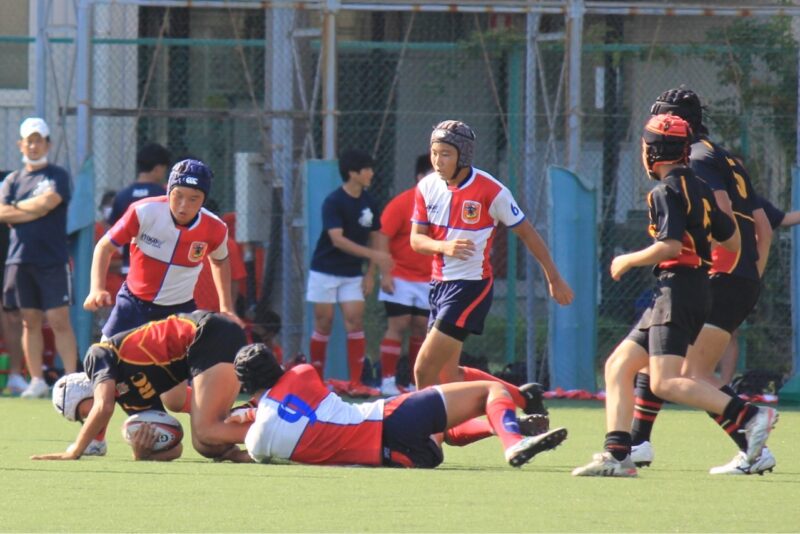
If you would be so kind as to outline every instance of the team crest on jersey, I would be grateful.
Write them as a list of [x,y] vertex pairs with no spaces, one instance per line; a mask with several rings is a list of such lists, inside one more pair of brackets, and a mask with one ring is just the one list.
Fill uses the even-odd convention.
[[202,260],[209,244],[205,242],[196,241],[192,242],[189,248],[189,260],[194,262],[198,262]]
[[481,206],[480,202],[467,200],[463,202],[462,207],[461,217],[463,221],[468,224],[474,224],[478,222],[480,218],[481,212]]

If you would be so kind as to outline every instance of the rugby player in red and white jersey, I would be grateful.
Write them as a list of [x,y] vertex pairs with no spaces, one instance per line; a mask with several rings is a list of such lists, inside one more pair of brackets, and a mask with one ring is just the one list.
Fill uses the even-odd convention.
[[[175,164],[170,173],[166,196],[148,197],[133,203],[124,214],[96,244],[92,261],[90,291],[84,302],[84,309],[91,311],[112,304],[111,296],[106,288],[106,277],[111,257],[121,245],[130,243],[130,265],[127,278],[118,292],[108,319],[102,330],[104,339],[155,320],[163,319],[175,313],[188,313],[197,309],[192,296],[203,265],[204,258],[208,257],[219,300],[219,312],[243,327],[241,320],[235,315],[231,293],[231,271],[227,242],[228,229],[226,224],[203,206],[209,195],[213,173],[203,161],[186,159]],[[168,394],[174,396],[172,403],[182,403],[188,408],[192,396],[191,389],[184,384]]]
[[[504,386],[497,382],[482,381],[436,386],[383,400],[358,404],[347,403],[326,388],[312,365],[302,364],[284,371],[268,348],[262,344],[253,344],[242,348],[235,357],[234,368],[244,391],[255,395],[258,407],[237,410],[227,419],[226,423],[241,423],[241,433],[249,455],[253,460],[266,463],[278,459],[310,464],[434,468],[442,462],[441,435],[471,418],[486,415],[504,448],[505,459],[514,467],[519,467],[541,452],[555,448],[568,436],[565,428],[554,429],[534,436],[522,436],[516,421],[515,406]],[[242,453],[232,450],[226,459],[241,460]]]
[[186,159],[174,165],[169,176],[167,196],[151,197],[135,202],[96,245],[92,262],[90,292],[84,302],[84,309],[95,312],[99,307],[111,305],[112,299],[104,285],[110,258],[119,246],[131,243],[131,263],[127,279],[118,293],[114,307],[103,329],[103,335],[107,338],[115,334],[176,313],[187,313],[196,309],[193,294],[205,257],[211,258],[211,268],[220,302],[220,312],[241,325],[233,310],[230,286],[230,266],[226,244],[228,229],[223,221],[202,207],[210,191],[212,176],[211,170],[200,160]]
[[427,257],[413,251],[410,246],[411,218],[414,208],[416,183],[433,171],[429,154],[419,155],[415,164],[415,186],[400,193],[387,204],[382,213],[379,246],[387,248],[395,264],[390,272],[382,272],[378,300],[383,302],[387,319],[387,328],[380,345],[380,357],[382,378],[381,393],[387,396],[396,395],[402,392],[396,382],[397,363],[401,355],[402,344],[405,333],[409,332],[408,366],[413,370],[417,355],[425,337],[430,309],[429,300],[431,273],[431,263]]
[[[411,234],[411,247],[417,252],[434,256],[430,302],[429,330],[420,350],[414,369],[417,387],[422,388],[437,383],[477,380],[498,380],[490,374],[458,365],[464,339],[471,333],[481,334],[484,322],[491,306],[493,279],[490,257],[491,248],[498,224],[503,223],[514,232],[540,264],[544,271],[552,298],[561,305],[569,305],[573,299],[573,291],[560,275],[542,238],[525,218],[509,190],[489,173],[472,167],[475,137],[473,130],[463,122],[448,120],[435,126],[430,141],[431,159],[435,172],[422,179],[417,186]],[[528,401],[526,395],[537,390],[519,390],[507,383],[508,389],[518,406],[524,409]]]

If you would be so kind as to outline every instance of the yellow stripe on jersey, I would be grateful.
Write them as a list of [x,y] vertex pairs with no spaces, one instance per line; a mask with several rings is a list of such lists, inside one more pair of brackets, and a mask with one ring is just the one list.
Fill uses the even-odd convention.
[[692,207],[691,201],[687,188],[686,179],[684,175],[681,175],[681,183],[684,195],[685,198],[688,206],[687,209],[687,215],[691,213]]

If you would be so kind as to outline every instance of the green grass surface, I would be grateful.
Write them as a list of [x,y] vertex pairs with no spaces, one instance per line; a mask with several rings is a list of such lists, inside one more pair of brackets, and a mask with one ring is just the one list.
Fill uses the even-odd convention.
[[118,409],[108,434],[109,456],[70,462],[35,462],[28,459],[31,454],[63,450],[75,436],[78,427],[56,416],[49,401],[0,398],[0,485],[0,531],[253,532],[370,532],[517,532],[521,531],[622,532],[795,532],[800,530],[800,412],[784,410],[769,444],[779,462],[775,472],[764,476],[714,477],[707,474],[709,467],[727,462],[735,452],[730,441],[704,414],[670,407],[663,412],[655,429],[656,462],[636,479],[592,479],[570,477],[571,468],[587,462],[602,446],[605,423],[600,402],[557,402],[550,405],[553,424],[569,427],[569,438],[558,450],[538,456],[532,463],[516,471],[504,463],[499,442],[492,438],[465,448],[445,448],[445,462],[438,470],[412,470],[265,465],[216,464],[197,456],[188,444],[183,458],[171,463],[133,462],[119,430],[124,415]]

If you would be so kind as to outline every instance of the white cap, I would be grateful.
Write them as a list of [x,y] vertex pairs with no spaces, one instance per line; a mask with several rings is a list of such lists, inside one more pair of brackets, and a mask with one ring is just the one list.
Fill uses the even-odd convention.
[[20,136],[22,139],[26,139],[31,135],[35,133],[39,134],[44,138],[49,137],[50,133],[49,127],[43,119],[36,117],[31,117],[24,120],[20,126]]
[[84,399],[93,398],[93,386],[91,381],[84,372],[67,374],[63,376],[54,384],[52,392],[52,402],[55,409],[69,421],[80,421],[77,411],[79,405]]

